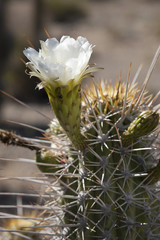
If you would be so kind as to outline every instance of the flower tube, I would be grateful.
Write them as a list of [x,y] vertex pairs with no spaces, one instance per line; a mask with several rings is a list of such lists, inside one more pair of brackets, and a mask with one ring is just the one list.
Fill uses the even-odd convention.
[[24,55],[30,60],[26,64],[30,70],[29,75],[39,77],[40,81],[38,85],[39,89],[44,88],[47,93],[53,110],[61,125],[72,142],[77,149],[81,150],[86,147],[85,137],[81,135],[80,128],[81,102],[81,83],[84,78],[88,76],[98,68],[94,67],[89,67],[89,61],[94,47],[90,44],[86,38],[80,36],[75,39],[68,36],[63,36],[59,41],[55,38],[50,38],[45,41],[40,41],[41,48],[38,52],[34,49],[30,47],[23,51]]

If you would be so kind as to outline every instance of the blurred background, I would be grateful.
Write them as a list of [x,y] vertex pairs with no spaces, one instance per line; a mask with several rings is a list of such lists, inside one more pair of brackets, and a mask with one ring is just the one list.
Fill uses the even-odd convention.
[[[126,80],[130,64],[132,63],[131,77],[132,79],[140,64],[144,65],[139,80],[143,81],[153,57],[160,43],[160,0],[55,0],[0,0],[0,89],[8,93],[26,103],[34,109],[38,110],[52,119],[53,115],[51,110],[44,90],[39,91],[35,89],[38,79],[34,78],[29,78],[25,73],[25,65],[18,59],[21,57],[26,60],[22,53],[23,49],[29,46],[28,40],[38,49],[39,47],[39,40],[45,40],[47,37],[43,28],[47,29],[50,36],[60,39],[62,35],[69,35],[73,37],[80,35],[86,37],[95,47],[90,63],[95,63],[104,69],[95,74],[96,80],[103,79],[114,83],[122,73],[122,79]],[[8,120],[22,122],[42,129],[46,129],[49,123],[47,118],[41,116],[33,110],[24,107],[2,94],[0,96],[0,128],[8,129],[27,137],[36,137],[41,135],[41,133],[32,129],[6,122]],[[33,159],[35,153],[28,150],[22,149],[15,147],[10,147],[0,144],[0,176],[34,176],[39,170],[35,167],[30,167],[30,164],[24,164],[13,162],[8,160],[4,161],[2,158],[12,159],[20,157]],[[0,191],[21,191],[25,187],[26,191],[33,190],[36,187],[30,186],[28,190],[23,183],[12,181],[1,181],[0,186]],[[159,61],[148,86],[151,92],[158,92],[160,85],[160,61]]]

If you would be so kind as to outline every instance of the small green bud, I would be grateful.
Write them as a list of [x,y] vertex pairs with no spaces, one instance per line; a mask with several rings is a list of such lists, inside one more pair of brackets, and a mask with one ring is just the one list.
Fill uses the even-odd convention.
[[121,137],[122,143],[125,148],[134,142],[140,137],[144,136],[152,132],[157,126],[159,122],[159,114],[154,111],[150,110],[147,110],[147,111],[142,112],[129,126],[127,130],[124,131]]
[[37,151],[36,154],[36,162],[40,164],[37,164],[37,165],[41,172],[46,173],[53,173],[58,171],[56,170],[63,168],[64,166],[64,162],[65,164],[66,160],[64,156],[58,156],[53,154],[52,152],[48,151]]

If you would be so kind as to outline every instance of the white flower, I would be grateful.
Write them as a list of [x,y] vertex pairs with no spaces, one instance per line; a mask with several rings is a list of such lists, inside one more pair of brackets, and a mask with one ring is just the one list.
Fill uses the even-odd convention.
[[68,36],[63,36],[59,41],[55,38],[50,38],[45,41],[40,41],[41,47],[38,53],[35,49],[29,47],[23,51],[24,55],[31,61],[27,63],[27,65],[31,71],[29,75],[38,77],[42,82],[43,87],[48,83],[54,86],[63,86],[67,85],[69,81],[74,79],[75,82],[78,83],[87,75],[93,71],[95,71],[95,68],[87,68],[89,67],[88,63],[91,56],[93,47],[87,40],[87,39],[80,36],[75,40],[75,39]]

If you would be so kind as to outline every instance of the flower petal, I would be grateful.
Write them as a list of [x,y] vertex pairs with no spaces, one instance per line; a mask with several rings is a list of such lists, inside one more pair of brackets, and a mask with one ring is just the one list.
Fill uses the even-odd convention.
[[23,52],[26,57],[34,64],[36,65],[37,63],[38,60],[39,62],[39,53],[34,49],[30,47],[26,49],[23,51]]
[[40,41],[41,48],[38,52],[32,48],[28,48],[23,51],[24,54],[30,61],[28,65],[32,66],[32,70],[31,75],[38,76],[41,80],[53,85],[58,83],[62,85],[66,85],[70,80],[80,81],[82,79],[82,75],[85,76],[84,71],[88,67],[88,63],[92,53],[92,46],[87,40],[87,39],[80,36],[76,39],[72,38],[68,36],[63,36],[59,41],[55,38],[50,38],[45,41]]

